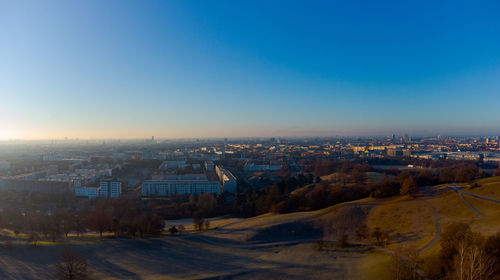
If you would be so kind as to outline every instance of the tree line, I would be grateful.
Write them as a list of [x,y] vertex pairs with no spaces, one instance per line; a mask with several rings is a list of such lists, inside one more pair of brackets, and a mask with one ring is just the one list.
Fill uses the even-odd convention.
[[139,199],[133,199],[121,198],[119,199],[101,200],[89,203],[75,209],[58,208],[53,211],[30,210],[19,208],[5,208],[0,217],[1,222],[3,227],[13,230],[16,236],[22,233],[27,233],[30,241],[35,244],[41,238],[48,238],[54,240],[63,237],[68,237],[68,234],[72,232],[79,236],[89,231],[94,231],[98,233],[102,236],[104,232],[112,232],[116,236],[126,235],[142,237],[145,235],[152,235],[161,233],[164,227],[164,219],[156,213],[155,209],[150,206]]
[[[380,171],[373,168],[367,163],[363,163],[352,160],[332,160],[322,159],[314,162],[304,169],[312,172],[289,177],[283,176],[277,183],[260,190],[245,185],[237,195],[235,201],[235,211],[247,216],[252,216],[268,212],[283,213],[297,211],[316,210],[344,202],[370,197],[381,198],[402,195],[416,196],[420,187],[436,185],[441,183],[464,182],[470,182],[488,175],[474,163],[465,161],[455,161],[439,162],[436,168],[394,169],[384,170],[381,180],[374,180],[367,177],[366,173],[370,171]],[[326,175],[331,175],[323,181],[319,178]]]

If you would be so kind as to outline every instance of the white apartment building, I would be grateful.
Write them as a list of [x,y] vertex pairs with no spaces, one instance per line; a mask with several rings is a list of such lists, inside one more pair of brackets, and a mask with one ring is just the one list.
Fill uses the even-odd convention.
[[121,182],[117,180],[104,180],[100,182],[99,187],[75,186],[74,190],[75,192],[75,196],[82,196],[90,198],[88,199],[93,199],[99,197],[107,199],[110,198],[117,198],[121,196],[122,191]]
[[175,195],[190,194],[212,193],[217,194],[221,194],[221,185],[219,181],[207,179],[206,175],[202,174],[191,174],[187,175],[170,175],[163,178],[155,177],[156,180],[147,180],[142,183],[142,196],[158,196],[162,197]]
[[100,197],[107,198],[117,198],[121,196],[122,190],[121,182],[117,180],[102,180],[104,181],[100,181],[99,194]]

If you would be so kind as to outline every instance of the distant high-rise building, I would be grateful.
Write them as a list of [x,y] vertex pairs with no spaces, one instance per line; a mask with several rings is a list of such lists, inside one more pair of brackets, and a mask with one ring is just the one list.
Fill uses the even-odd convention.
[[404,134],[402,140],[403,138],[403,142],[408,142],[409,138],[408,134]]

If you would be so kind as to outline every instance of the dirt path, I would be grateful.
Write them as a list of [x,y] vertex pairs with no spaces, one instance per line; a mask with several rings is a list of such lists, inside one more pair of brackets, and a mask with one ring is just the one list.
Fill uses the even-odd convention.
[[[478,195],[473,194],[462,190],[456,186],[449,186],[450,189],[454,190],[465,205],[478,216],[472,219],[481,219],[484,217],[480,211],[473,207],[463,196],[464,194],[475,197],[481,199],[498,203],[500,203],[500,201],[490,198]],[[420,254],[428,250],[438,243],[442,232],[441,219],[434,214],[434,220],[436,229],[436,233],[431,241],[419,250],[419,254]],[[426,193],[431,195],[432,191],[428,190],[427,189]]]
[[455,186],[450,186],[451,189],[455,191],[465,205],[477,215],[477,217],[473,219],[482,219],[484,216],[475,208],[467,201],[464,199],[463,194],[464,192],[457,187]]
[[500,200],[498,200],[490,198],[483,196],[478,195],[461,190],[458,190],[462,193],[476,198],[485,200],[497,203],[500,203]]
[[[497,203],[500,203],[500,200],[497,200],[492,198],[479,195],[475,194],[465,191],[464,191],[459,187],[455,185],[454,186],[450,186],[450,188],[451,188],[457,192],[462,193],[467,195],[472,196],[476,198],[485,200]],[[494,183],[486,183],[488,184],[483,184],[485,185],[492,184]]]
[[424,252],[428,250],[434,246],[439,242],[442,231],[441,221],[440,218],[434,217],[435,229],[435,234],[432,240],[420,249],[418,250],[418,254],[422,254]]

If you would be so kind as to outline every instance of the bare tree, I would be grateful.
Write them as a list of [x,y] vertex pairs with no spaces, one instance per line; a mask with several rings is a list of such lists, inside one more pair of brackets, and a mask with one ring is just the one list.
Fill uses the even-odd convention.
[[33,246],[36,247],[38,242],[40,239],[40,238],[39,234],[33,231],[31,232],[30,233],[28,237],[28,242],[32,243]]
[[198,231],[202,231],[204,223],[204,221],[197,212],[196,214],[195,212],[194,218],[193,216],[194,222],[194,229]]
[[453,262],[454,270],[453,274],[451,278],[459,280],[483,280],[490,279],[494,273],[494,266],[495,264],[492,258],[485,253],[483,249],[477,246],[473,245],[469,245],[465,242],[460,242],[456,248],[457,252]]
[[75,225],[74,218],[71,212],[65,209],[57,209],[54,215],[54,222],[58,222],[59,226],[60,229],[65,236],[67,238],[70,231],[74,229]]
[[366,227],[366,223],[362,223],[356,230],[355,232],[357,239],[362,240],[368,238],[369,234],[369,230],[367,226]]
[[102,209],[96,209],[95,211],[91,213],[88,217],[88,224],[89,228],[97,232],[99,232],[100,236],[101,237],[102,237],[102,233],[107,230],[110,230],[112,225],[113,220],[110,214],[106,211]]
[[400,191],[400,194],[403,195],[415,196],[418,191],[418,187],[416,182],[415,181],[412,177],[405,179],[402,184]]
[[331,218],[325,222],[325,233],[330,236],[338,240],[343,239],[345,234],[347,238],[353,235],[358,228],[358,225],[363,225],[366,215],[361,207],[354,206],[344,206],[337,211]]
[[59,257],[60,263],[56,265],[55,279],[64,280],[78,280],[87,279],[88,276],[87,273],[88,264],[86,258],[74,249],[70,247],[64,247],[59,253]]
[[182,233],[185,229],[184,225],[180,225],[177,227],[179,235],[182,235]]
[[392,260],[391,265],[394,280],[414,280],[421,279],[417,272],[418,268],[418,251],[413,248],[406,248],[402,248],[396,249],[392,256]]

